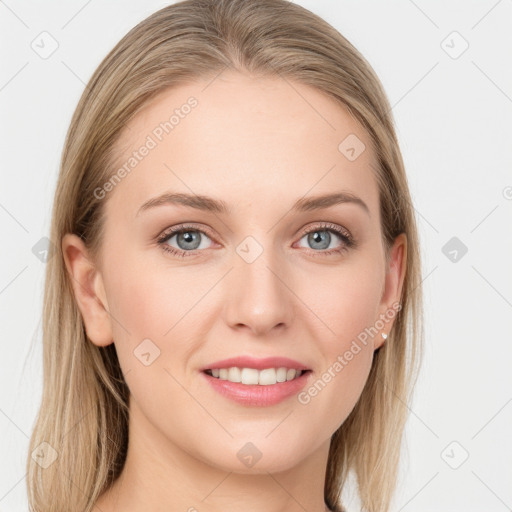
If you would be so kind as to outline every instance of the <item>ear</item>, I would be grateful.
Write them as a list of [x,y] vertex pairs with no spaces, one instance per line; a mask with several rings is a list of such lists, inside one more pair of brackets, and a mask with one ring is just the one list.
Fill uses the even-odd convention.
[[384,288],[379,309],[379,319],[382,321],[377,320],[376,324],[384,324],[374,339],[374,350],[378,349],[385,341],[381,333],[389,334],[394,323],[398,309],[397,306],[401,300],[402,289],[405,277],[407,257],[407,239],[405,233],[402,233],[396,237],[393,245],[390,250],[389,262],[386,269],[386,274]]
[[83,318],[88,338],[97,346],[107,346],[113,342],[112,330],[107,300],[103,282],[101,274],[94,264],[82,239],[74,234],[68,233],[63,236],[62,243],[62,250],[66,266],[71,282],[77,304]]

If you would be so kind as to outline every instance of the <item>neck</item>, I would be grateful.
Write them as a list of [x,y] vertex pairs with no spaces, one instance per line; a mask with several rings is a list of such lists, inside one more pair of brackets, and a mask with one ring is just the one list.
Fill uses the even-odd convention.
[[202,458],[200,453],[194,453],[194,447],[180,447],[147,422],[134,402],[130,400],[130,438],[126,460],[122,473],[110,489],[96,502],[95,512],[184,512],[225,512],[295,512],[330,512],[324,502],[324,483],[330,439],[322,443],[318,449],[294,466],[280,471],[269,471],[256,464],[248,471],[240,473],[233,469],[216,466]]

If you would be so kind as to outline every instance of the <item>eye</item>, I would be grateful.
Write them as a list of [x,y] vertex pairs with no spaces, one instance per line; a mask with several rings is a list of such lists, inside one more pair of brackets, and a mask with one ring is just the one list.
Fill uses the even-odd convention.
[[[206,232],[195,227],[179,225],[169,229],[160,236],[157,241],[162,248],[164,250],[180,257],[186,257],[192,255],[191,252],[196,250],[205,249],[209,247],[206,240],[211,240]],[[175,247],[169,244],[174,239],[178,247]]]
[[[323,223],[307,230],[303,233],[299,242],[305,238],[311,249],[310,254],[316,256],[328,256],[332,254],[340,254],[356,246],[356,242],[350,233],[342,227],[329,223]],[[157,242],[165,251],[179,257],[187,257],[196,255],[195,251],[210,248],[208,241],[212,242],[212,239],[206,231],[195,226],[183,225],[178,225],[168,229],[158,237]],[[330,247],[337,237],[341,242],[338,246]],[[172,241],[177,247],[171,244]],[[298,247],[304,247],[302,244]]]
[[[350,233],[346,230],[334,224],[326,223],[311,228],[304,233],[301,240],[306,239],[306,242],[310,248],[315,249],[314,253],[321,255],[339,254],[346,251],[350,248],[355,246],[355,241]],[[342,243],[335,247],[332,247],[331,244],[336,242],[337,237]]]

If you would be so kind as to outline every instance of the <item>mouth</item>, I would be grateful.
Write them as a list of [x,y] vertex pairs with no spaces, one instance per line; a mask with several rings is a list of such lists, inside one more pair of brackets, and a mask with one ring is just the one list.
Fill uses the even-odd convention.
[[284,367],[258,369],[247,367],[231,367],[227,368],[215,368],[202,370],[205,374],[216,379],[244,385],[252,386],[256,385],[263,386],[269,386],[299,379],[303,375],[312,372],[308,369],[299,369]]
[[228,358],[209,363],[202,368],[200,373],[208,385],[221,396],[244,406],[259,407],[273,406],[290,399],[304,388],[311,379],[312,368],[299,360],[281,356],[270,356],[261,358],[245,355]]

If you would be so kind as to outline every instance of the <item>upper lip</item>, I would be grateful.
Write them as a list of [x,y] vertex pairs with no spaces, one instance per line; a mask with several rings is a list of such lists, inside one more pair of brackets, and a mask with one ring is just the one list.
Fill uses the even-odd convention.
[[261,370],[268,368],[276,368],[285,367],[289,369],[304,370],[310,369],[305,365],[295,360],[285,357],[276,357],[256,358],[248,356],[239,356],[233,358],[225,359],[213,362],[202,368],[202,372],[209,369],[215,369],[236,367],[243,368],[251,368]]

